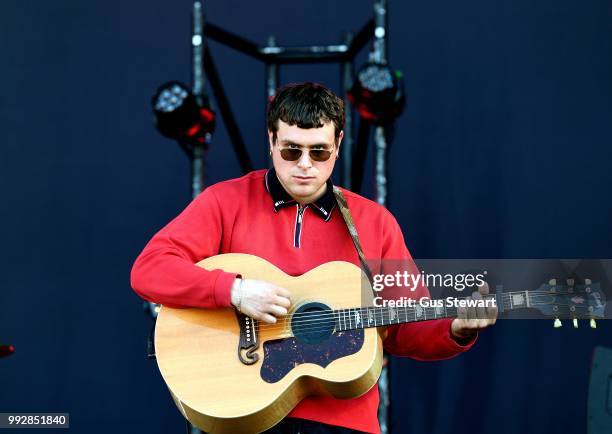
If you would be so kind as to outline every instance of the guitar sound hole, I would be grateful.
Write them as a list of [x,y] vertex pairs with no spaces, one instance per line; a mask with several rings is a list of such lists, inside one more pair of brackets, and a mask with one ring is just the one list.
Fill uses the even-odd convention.
[[330,338],[335,328],[335,322],[333,312],[328,306],[321,303],[309,303],[300,307],[292,316],[291,325],[294,336],[300,342],[311,344],[317,344]]

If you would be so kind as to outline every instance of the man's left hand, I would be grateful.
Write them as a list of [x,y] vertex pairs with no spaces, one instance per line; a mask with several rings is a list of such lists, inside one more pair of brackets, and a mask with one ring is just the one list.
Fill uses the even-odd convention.
[[[451,331],[452,335],[456,340],[461,341],[467,340],[473,337],[478,331],[482,330],[491,325],[495,324],[498,314],[498,306],[490,307],[481,306],[483,307],[458,307],[457,312],[458,316],[451,322]],[[480,287],[478,291],[474,291],[466,300],[483,300],[483,296],[489,295],[489,288],[486,282]]]

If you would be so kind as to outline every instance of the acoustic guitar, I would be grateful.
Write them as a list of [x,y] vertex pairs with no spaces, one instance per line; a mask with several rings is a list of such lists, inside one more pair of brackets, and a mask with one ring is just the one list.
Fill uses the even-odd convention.
[[[277,424],[306,396],[318,394],[330,395],[343,400],[363,395],[376,383],[381,371],[382,359],[381,327],[397,324],[456,316],[456,309],[449,307],[376,307],[363,297],[372,296],[369,286],[360,268],[348,262],[332,262],[321,265],[300,276],[289,276],[270,263],[255,256],[243,254],[224,254],[206,259],[196,264],[206,269],[220,269],[241,274],[243,278],[264,280],[286,288],[291,292],[292,305],[287,315],[278,319],[277,324],[266,324],[237,313],[234,309],[179,309],[162,307],[158,315],[155,333],[156,358],[162,375],[179,410],[191,423],[207,433],[218,434],[259,433]],[[595,284],[571,287],[571,292],[563,285],[544,285],[538,290],[493,294],[500,311],[530,307],[554,317],[599,318],[604,316],[604,302]]]

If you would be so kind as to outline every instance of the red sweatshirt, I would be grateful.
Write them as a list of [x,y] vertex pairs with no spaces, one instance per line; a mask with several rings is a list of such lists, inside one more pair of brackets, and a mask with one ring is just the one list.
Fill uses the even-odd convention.
[[[272,169],[252,172],[245,176],[213,185],[200,194],[186,209],[153,237],[135,262],[131,275],[132,288],[144,299],[169,306],[212,308],[230,307],[230,290],[236,275],[219,270],[208,271],[194,265],[204,258],[223,253],[246,253],[256,255],[272,263],[289,275],[300,275],[326,262],[340,260],[360,265],[357,253],[335,201],[330,180],[325,194],[316,202],[302,208],[285,192]],[[347,190],[343,190],[353,217],[366,259],[411,259],[398,224],[390,212],[380,205]],[[418,360],[438,360],[450,358],[470,348],[474,341],[463,347],[452,339],[450,332],[451,319],[443,319],[390,326],[383,347],[392,354],[411,357]],[[377,417],[378,390],[377,385],[360,397],[348,401],[329,397],[307,397],[288,415],[372,433],[380,433]],[[428,296],[427,288],[421,287],[412,296]]]

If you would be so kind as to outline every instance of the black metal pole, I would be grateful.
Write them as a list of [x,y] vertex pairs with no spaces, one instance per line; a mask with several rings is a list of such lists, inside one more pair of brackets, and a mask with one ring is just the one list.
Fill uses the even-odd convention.
[[[268,61],[265,65],[265,83],[266,107],[269,102],[274,96],[280,82],[280,67],[277,63]],[[268,48],[272,48],[276,47],[276,38],[272,35],[268,37]],[[265,142],[266,144],[265,155],[268,155],[268,143],[267,128],[266,130],[266,138]],[[268,157],[268,166],[271,167],[272,165],[271,157]]]
[[267,63],[331,63],[342,62],[349,58],[353,58],[367,43],[372,37],[374,29],[374,20],[369,20],[355,36],[351,44],[306,46],[280,47],[275,44],[264,47],[260,47],[255,43],[225,30],[211,23],[207,23],[204,29],[204,36],[236,50],[242,53]]
[[260,51],[259,46],[255,43],[225,30],[209,22],[204,30],[204,35],[209,38],[227,46],[259,60],[266,61],[265,56]]
[[371,40],[374,34],[375,24],[374,19],[370,19],[354,36],[350,45],[347,52],[347,57],[354,58],[359,51]]
[[[353,63],[353,58],[346,58],[341,65],[341,79],[343,96],[345,107],[345,117],[344,136],[341,148],[342,163],[341,182],[344,187],[351,190],[352,186],[352,179],[351,174],[354,139],[353,134],[353,114],[352,106],[348,98],[348,93],[352,85],[354,72]],[[348,32],[344,35],[345,44],[349,47],[352,42],[352,34]]]
[[233,146],[243,173],[247,173],[253,170],[253,166],[243,139],[232,111],[228,100],[222,85],[220,77],[213,61],[209,47],[205,44],[204,51],[204,69],[209,81],[219,108],[220,113],[224,120],[228,134]]
[[[204,95],[203,46],[203,40],[204,18],[201,1],[195,1],[193,5],[192,30],[192,86],[193,92],[199,104],[202,104]],[[207,144],[195,144],[191,155],[192,171],[192,197],[195,198],[204,189],[205,167],[205,149]]]
[[370,124],[362,119],[359,122],[357,139],[355,149],[353,154],[351,174],[352,182],[352,188],[355,193],[360,193],[362,188],[363,175],[365,166],[365,162],[367,154],[367,150],[370,133]]
[[[387,203],[387,164],[388,146],[386,138],[385,127],[381,126],[376,126],[374,133],[374,137],[376,153],[375,162],[375,177],[376,201],[385,207]],[[382,64],[387,64],[387,37],[388,33],[387,8],[387,0],[374,0],[374,18],[375,24],[373,49],[370,56],[370,61],[376,62]],[[378,417],[382,434],[388,434],[390,430],[390,382],[388,366],[383,366],[379,380],[379,388],[380,400],[378,412]],[[389,358],[386,362],[390,363]]]
[[[203,69],[204,43],[203,37],[204,23],[204,16],[201,1],[194,1],[193,7],[192,26],[192,90],[199,104],[203,104],[204,88],[204,73]],[[192,168],[192,180],[191,187],[193,199],[204,189],[205,167],[205,151],[207,144],[195,144],[190,155]],[[200,430],[187,421],[188,434],[200,434]],[[211,139],[207,136],[207,142]]]

